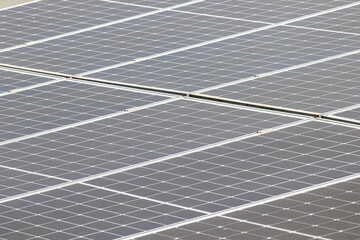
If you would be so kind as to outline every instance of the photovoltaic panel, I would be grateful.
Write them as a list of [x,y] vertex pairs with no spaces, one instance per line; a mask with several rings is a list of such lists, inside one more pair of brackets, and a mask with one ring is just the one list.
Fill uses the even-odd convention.
[[304,240],[313,239],[357,239],[359,235],[359,210],[360,178],[342,182],[318,189],[305,193],[301,193],[287,198],[276,200],[260,205],[217,217],[212,218],[182,226],[175,229],[168,230],[138,238],[140,240],[150,240],[155,239],[159,240],[182,239],[190,240],[201,239],[209,239],[209,240],[222,238],[234,240],[237,239],[247,239],[260,240],[268,238],[279,240],[292,239]]
[[360,121],[360,108],[356,108],[351,110],[350,110],[335,114],[337,116],[343,117],[346,118],[355,120]]
[[259,206],[247,209],[244,211],[231,213],[227,215],[237,219],[281,228],[287,231],[291,231],[295,230],[300,233],[303,233],[315,236],[320,236],[327,239],[357,239],[359,236],[359,210],[360,205],[358,200],[360,195],[360,179],[359,178],[349,181],[343,182],[323,188],[318,189],[310,192],[275,201]]
[[126,167],[169,156],[244,135],[254,133],[260,129],[275,127],[286,123],[290,123],[300,120],[295,118],[228,107],[182,100],[173,102],[129,113],[60,131],[1,146],[0,165],[30,171],[69,180],[78,179],[105,172]]
[[150,0],[104,0],[102,1],[111,2],[115,2],[127,4],[135,4],[149,7],[156,8],[164,8],[173,6],[178,4],[182,4],[187,2],[190,0],[160,0],[156,1]]
[[147,104],[166,99],[165,97],[117,89],[67,81],[62,81],[56,83],[11,94],[0,96],[1,105],[0,108],[0,140],[4,141],[23,136],[83,121],[113,113],[123,111],[129,108],[138,107]]
[[[39,0],[28,4],[3,10],[0,23],[0,80],[0,240],[128,240],[132,239],[213,240],[263,240],[356,239],[360,237],[358,203],[360,166],[359,57],[360,47],[358,22],[360,1],[230,0],[162,0],[158,1],[146,0]],[[99,79],[80,78],[68,75],[82,75]],[[143,85],[129,88],[126,84]],[[287,113],[278,108],[290,108]],[[42,70],[59,72],[53,74]]]
[[273,1],[259,0],[251,1],[251,2],[244,0],[225,0],[221,1],[213,0],[208,0],[191,6],[181,8],[178,10],[193,12],[203,14],[207,14],[216,15],[222,17],[246,19],[246,20],[257,21],[272,23],[276,23],[296,18],[342,6],[346,4],[352,3],[354,2],[349,0],[335,1],[337,0],[325,1],[320,0],[312,1],[304,1],[300,2],[295,0],[279,0]]
[[345,57],[283,72],[269,76],[254,78],[250,80],[205,92],[205,94],[210,95],[252,102],[262,104],[266,104],[281,107],[324,113],[358,104],[360,100],[359,70],[360,64],[360,54],[356,54]]
[[129,65],[107,70],[89,75],[92,77],[122,82],[187,91],[194,91],[238,80],[256,75],[273,71],[336,55],[344,52],[356,50],[360,47],[359,36],[339,33],[331,33],[322,31],[301,29],[288,27],[278,27],[266,30],[195,48]]
[[47,82],[52,80],[54,80],[49,78],[31,75],[26,74],[22,73],[13,72],[0,70],[0,94],[3,93],[13,90],[21,88],[29,87],[29,86]]
[[0,165],[0,197],[1,199],[33,191],[47,187],[59,184],[66,182],[65,181],[47,176],[36,174],[29,172],[20,171],[13,169],[2,167]]
[[264,26],[264,24],[254,23],[237,20],[219,19],[218,18],[168,11],[166,11],[137,19],[105,27],[34,45],[25,48],[13,50],[9,52],[0,53],[2,57],[2,62],[16,65],[71,74],[79,74],[88,71],[127,61],[152,55],[180,48],[244,31],[257,27]]
[[312,18],[297,22],[291,25],[302,27],[308,27],[327,30],[336,31],[346,32],[354,34],[360,34],[360,28],[359,24],[360,18],[360,6],[355,6],[350,8],[341,10]]
[[40,194],[27,197],[22,199],[0,204],[1,220],[1,239],[15,239],[19,240],[42,239],[71,239],[100,240],[111,239],[136,233],[153,228],[160,227],[170,223],[180,222],[192,217],[203,215],[195,211],[188,210],[157,202],[125,195],[114,191],[99,189],[95,187],[78,184],[75,185],[50,191]]
[[172,240],[176,239],[189,240],[217,240],[219,239],[236,240],[242,239],[247,240],[262,240],[266,239],[277,240],[286,240],[290,239],[295,240],[317,240],[316,236],[311,237],[300,234],[279,229],[273,229],[273,228],[239,220],[221,216],[181,226],[181,227],[163,231],[155,234],[151,234],[143,237],[135,238],[138,240]]
[[0,24],[1,33],[0,42],[0,49],[39,40],[45,38],[54,36],[113,21],[151,11],[153,9],[137,6],[132,6],[124,4],[106,2],[99,0],[57,0],[50,0],[46,1],[40,1],[4,10],[1,11]]
[[208,212],[215,212],[230,208],[248,204],[315,185],[320,184],[356,173],[360,170],[360,147],[358,138],[360,130],[341,126],[315,122],[310,122],[269,133],[249,138],[235,142],[153,164],[90,181],[94,185],[167,202]]

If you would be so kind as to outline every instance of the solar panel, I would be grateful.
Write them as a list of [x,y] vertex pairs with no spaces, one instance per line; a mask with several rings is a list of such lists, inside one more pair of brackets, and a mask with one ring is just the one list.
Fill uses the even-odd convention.
[[278,27],[266,30],[195,48],[129,65],[111,69],[89,75],[91,77],[104,79],[127,83],[134,83],[149,86],[153,86],[188,91],[196,91],[207,88],[270,72],[283,69],[313,61],[320,61],[325,58],[339,54],[345,51],[353,51],[359,48],[359,37],[351,35],[309,30],[287,27]]
[[11,94],[0,97],[1,104],[0,111],[0,142],[5,141],[40,132],[56,128],[61,128],[67,125],[92,119],[114,113],[123,111],[127,109],[141,106],[165,99],[164,97],[116,89],[66,81],[62,81],[56,83]]
[[288,231],[284,231],[258,224],[256,224],[226,217],[215,217],[210,219],[183,226],[177,229],[164,231],[157,234],[153,234],[145,237],[136,238],[142,240],[169,240],[178,238],[179,239],[193,240],[202,239],[210,240],[223,239],[228,239],[233,240],[238,239],[261,240],[269,238],[276,240],[283,240],[287,239],[302,240],[316,239],[304,234],[300,234]]
[[[247,214],[242,215],[244,220],[248,220],[253,222],[265,224],[282,228],[290,232],[295,227],[298,232],[304,233],[315,236],[322,236],[326,238],[337,239],[356,239],[359,227],[358,222],[358,216],[352,211],[352,207],[355,207],[359,194],[359,178],[351,181],[337,184],[327,187],[281,200],[275,201],[265,205],[247,209],[248,217],[246,217]],[[268,217],[263,217],[266,213]]]
[[35,240],[153,240],[237,240],[290,239],[355,240],[359,238],[360,135],[359,66],[360,43],[358,26],[360,2],[353,1],[237,0],[89,0],[35,0],[18,6],[1,9],[0,64],[0,240]]
[[28,87],[35,85],[45,83],[53,80],[50,78],[37,76],[14,72],[0,70],[0,95],[4,95],[5,94],[9,91],[11,91]]
[[346,111],[336,114],[337,116],[344,117],[349,119],[358,120],[359,122],[360,118],[360,108],[354,108],[354,109]]
[[256,77],[245,81],[204,92],[210,95],[259,103],[302,110],[324,113],[351,106],[360,102],[360,87],[358,78],[360,63],[360,58],[359,54],[354,54],[348,56],[303,67],[298,68],[294,70],[285,71],[278,73],[270,74],[270,76]]
[[171,7],[175,5],[182,4],[189,2],[189,0],[161,0],[157,1],[147,0],[103,0],[101,1],[109,2],[124,3],[122,4],[140,5],[153,8],[162,8]]
[[277,200],[257,206],[251,207],[230,213],[212,217],[202,217],[207,219],[179,226],[177,228],[161,231],[155,234],[137,238],[140,240],[151,240],[156,239],[160,240],[181,239],[191,240],[200,239],[252,239],[256,240],[267,239],[285,240],[286,239],[319,239],[323,238],[328,239],[357,239],[359,229],[358,220],[358,213],[352,211],[358,207],[357,200],[359,197],[359,188],[360,178],[354,179],[334,184],[306,193],[302,193],[283,199]]
[[29,171],[21,171],[14,169],[9,168],[5,167],[0,167],[1,178],[0,183],[0,193],[1,199],[37,190],[50,186],[65,183],[65,181],[60,179],[54,178],[44,175],[39,174],[35,174]]
[[132,197],[115,191],[104,190],[85,185],[75,184],[75,185],[46,192],[46,193],[28,197],[23,199],[1,204],[2,212],[2,228],[6,230],[2,233],[2,237],[9,239],[31,239],[36,237],[40,237],[48,239],[70,239],[83,236],[87,239],[112,239],[134,233],[149,229],[163,226],[171,222],[178,222],[193,217],[201,215],[199,213],[149,200]]
[[[255,134],[258,129],[276,127],[285,123],[291,123],[300,120],[296,118],[288,117],[202,103],[179,100],[141,110],[136,111],[58,131],[31,138],[18,142],[13,142],[2,144],[1,149],[2,153],[1,162],[3,166],[39,173],[68,180],[80,179],[122,168],[128,168],[149,161],[159,161],[184,152],[236,138],[249,134]],[[226,124],[221,121],[225,118],[229,119]],[[198,111],[199,107],[203,111]]]
[[221,1],[213,0],[207,0],[207,1],[195,4],[193,7],[185,7],[178,10],[190,11],[202,14],[208,14],[215,15],[220,17],[237,18],[245,19],[251,21],[258,21],[272,23],[279,23],[279,22],[306,16],[323,11],[328,11],[333,8],[340,7],[354,2],[349,0],[335,1],[334,0],[325,2],[321,0],[311,1],[304,1],[300,2],[295,0],[281,0],[271,1],[257,0],[249,2],[250,1],[228,0]]
[[93,180],[89,182],[94,185],[163,201],[208,212],[216,212],[229,208],[244,205],[311,186],[354,174],[360,169],[358,164],[359,154],[358,136],[360,131],[349,128],[314,122],[310,122],[279,130],[275,132],[249,138],[169,160],[124,172]]
[[144,13],[153,10],[145,7],[135,7],[131,5],[107,2],[99,0],[87,0],[69,1],[63,0],[57,1],[52,0],[48,1],[39,1],[14,8],[3,10],[2,13],[0,28],[2,29],[2,34],[0,40],[0,49],[25,44],[29,42],[37,41],[45,38],[54,37],[63,34],[91,27],[124,18]]
[[29,46],[23,49],[17,49],[8,52],[0,53],[6,63],[58,72],[73,74],[78,74],[92,70],[123,62],[130,61],[134,59],[152,55],[195,44],[244,31],[264,25],[265,24],[251,23],[238,20],[224,20],[220,21],[213,17],[200,16],[184,13],[179,13],[170,11],[166,11],[137,19],[81,33],[50,41]]
[[342,10],[337,11],[310,19],[298,22],[291,24],[296,26],[303,27],[321,29],[333,31],[337,31],[346,32],[354,34],[360,34],[360,28],[358,24],[360,16],[359,14],[360,8],[359,6],[355,6],[350,8]]

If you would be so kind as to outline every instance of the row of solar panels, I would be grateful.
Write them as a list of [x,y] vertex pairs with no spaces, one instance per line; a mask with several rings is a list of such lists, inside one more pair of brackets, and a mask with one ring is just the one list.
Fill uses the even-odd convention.
[[[299,26],[281,26],[282,22],[274,24],[224,18],[221,22],[217,16],[197,15],[184,6],[185,10],[168,10],[142,17],[136,17],[140,7],[125,4],[96,1],[93,7],[101,6],[98,14],[109,16],[110,9],[119,20],[103,20],[108,26],[85,31],[75,34],[68,30],[61,31],[62,34],[73,34],[66,37],[55,35],[55,39],[31,45],[23,44],[29,41],[24,39],[17,49],[3,49],[1,55],[1,63],[75,75],[82,75],[125,84],[134,84],[188,92],[201,92],[209,95],[297,109],[321,113],[327,113],[359,103],[359,86],[357,78],[359,63],[359,34],[352,28],[348,31],[329,30],[325,25],[334,14],[327,9],[318,18],[323,18],[324,25],[323,29],[315,29],[301,26],[306,20],[293,20],[291,24],[297,23]],[[82,8],[91,12],[91,4],[71,1],[39,2],[8,10],[4,16],[9,26],[3,26],[9,31],[14,30],[18,39],[22,39],[19,35],[44,38],[43,34],[36,32],[30,35],[25,29],[26,25],[20,28],[15,20],[7,20],[7,17],[25,18],[32,13],[41,21],[55,18],[51,10],[58,11],[60,22],[65,17],[70,20],[68,8]],[[358,3],[351,3],[349,7],[336,11],[335,17],[329,24],[336,20],[343,24],[356,22]],[[212,7],[207,1],[188,5],[195,12],[203,6]],[[81,25],[74,30],[79,30],[88,19],[79,20],[75,18],[72,24],[61,24],[65,26]],[[132,11],[123,6],[138,10],[132,15],[135,19],[127,21],[120,21]],[[49,29],[41,29],[42,24],[35,27],[28,26],[29,30],[39,29],[43,32],[52,33]],[[339,1],[329,1],[327,8],[333,7]],[[216,8],[230,6],[213,3]],[[90,13],[83,13],[90,18],[95,18]],[[348,21],[343,20],[345,13],[347,17]],[[52,26],[47,21],[44,26]],[[8,33],[11,40],[15,37]],[[39,13],[46,14],[40,18]],[[119,14],[123,11],[125,15]]]
[[[234,0],[219,4],[214,1],[198,2],[193,6],[158,13],[114,25],[32,45],[22,43],[85,28],[82,22],[95,22],[90,27],[120,19],[118,13],[124,9],[124,17],[147,12],[134,4],[150,4],[147,0],[123,4],[101,1],[42,1],[6,11],[5,17],[19,18],[19,14],[34,14],[45,22],[46,29],[37,28],[36,39],[26,39],[17,35],[22,42],[4,41],[17,48],[3,50],[0,55],[5,63],[77,75],[87,71],[94,72],[88,76],[115,81],[189,92],[204,92],[209,95],[327,114],[335,113],[354,122],[347,125],[303,116],[190,98],[184,98],[153,92],[76,81],[11,71],[1,71],[0,149],[1,153],[1,239],[110,239],[145,235],[168,227],[184,225],[181,229],[172,230],[151,236],[155,239],[216,239],[220,237],[258,239],[268,236],[278,239],[309,237],[323,235],[329,238],[355,237],[359,228],[350,224],[359,216],[351,209],[358,194],[357,180],[306,195],[310,199],[303,203],[300,195],[259,207],[253,206],[275,198],[284,197],[323,184],[355,179],[359,171],[360,130],[356,124],[359,119],[358,40],[358,34],[351,29],[341,32],[331,29],[318,30],[296,26],[275,26],[281,21],[293,18],[295,13],[303,16],[343,4],[335,1],[323,4],[308,4],[308,10],[302,13],[300,5],[280,15],[273,12],[268,3],[262,12],[259,0],[239,7],[248,11],[255,6],[258,11],[244,20],[237,20],[232,9]],[[82,14],[76,11],[71,15],[72,8],[81,8],[90,19],[74,19],[74,28],[50,32],[49,17],[55,18],[54,11],[60,15],[57,22]],[[337,189],[334,202],[321,202],[319,198]],[[179,2],[157,2],[151,9],[171,6]],[[311,219],[305,214],[320,206],[319,213]],[[213,16],[199,15],[204,12],[223,16],[224,22]],[[283,216],[290,212],[294,213],[295,223]],[[116,37],[123,34],[130,38],[121,42]],[[344,10],[356,11],[356,2]],[[333,231],[336,227],[345,231],[342,235]],[[251,33],[238,32],[264,27]],[[25,29],[18,30],[13,31],[27,36]],[[334,215],[339,216],[338,225],[334,225]],[[266,23],[253,22],[260,16]],[[236,211],[247,208],[246,216]],[[160,49],[153,47],[162,40]],[[290,233],[294,228],[302,230],[296,233]],[[60,26],[73,26],[69,23]]]
[[[103,239],[129,235],[174,223],[185,222],[196,217],[203,217],[229,209],[235,210],[268,199],[344,178],[353,178],[359,171],[359,129],[310,119],[243,108],[227,104],[215,104],[186,99],[172,98],[66,81],[61,81],[50,85],[4,96],[9,99],[2,104],[2,124],[1,161],[2,176],[1,185],[2,228],[4,239],[29,239],[33,236],[41,236],[46,239],[69,239],[79,234],[87,239]],[[127,112],[123,109],[133,109]]]

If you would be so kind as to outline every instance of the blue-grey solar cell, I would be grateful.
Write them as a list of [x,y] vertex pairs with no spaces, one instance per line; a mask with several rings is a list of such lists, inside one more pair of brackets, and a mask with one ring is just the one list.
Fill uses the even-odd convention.
[[127,167],[205,146],[211,144],[252,133],[256,134],[259,129],[272,128],[287,123],[292,123],[300,119],[234,108],[184,100],[178,100],[173,102],[156,106],[150,108],[127,113],[114,117],[56,132],[1,146],[0,164],[5,166],[58,177],[64,179],[78,179],[96,174]]
[[58,184],[64,183],[66,181],[53,178],[50,176],[44,176],[36,174],[29,172],[19,171],[15,169],[0,167],[0,197],[1,199],[33,191]]
[[165,97],[117,89],[67,81],[62,81],[56,83],[11,94],[0,97],[0,141],[3,141],[59,127],[70,124],[87,120],[104,115],[147,104],[166,99]]
[[1,35],[0,38],[0,49],[26,43],[30,41],[34,41],[86,28],[132,16],[151,11],[152,9],[140,6],[136,7],[124,4],[114,3],[97,0],[47,0],[45,1],[38,1],[33,3],[4,10],[1,11],[0,22]]
[[335,114],[335,116],[338,116],[351,119],[354,120],[360,121],[360,107],[358,108],[357,108],[350,110]]
[[346,32],[354,34],[360,34],[360,24],[359,26],[360,18],[360,6],[353,6],[355,7],[348,8],[330,13],[319,16],[301,21],[291,24],[291,25],[295,26],[304,27],[309,27],[319,29],[329,30],[333,31]]
[[[164,8],[173,6],[178,4],[182,4],[191,1],[189,0],[148,0],[111,0],[111,1],[120,3],[129,4],[134,4],[151,7],[154,8]],[[103,0],[106,1],[108,0]]]
[[360,86],[359,82],[360,66],[360,54],[355,54],[349,56],[300,68],[293,70],[286,71],[269,76],[254,79],[205,92],[204,94],[233,99],[253,102],[257,103],[302,110],[324,113],[351,106],[360,103]]
[[284,21],[327,10],[355,2],[351,0],[345,0],[339,1],[335,0],[325,1],[321,0],[309,1],[304,1],[300,2],[295,0],[275,0],[271,1],[263,0],[248,1],[244,0],[224,0],[220,1],[216,0],[208,0],[196,4],[178,9],[180,10],[203,14],[216,15],[222,17],[246,19],[252,21],[257,21],[273,23]]
[[255,202],[286,193],[351,175],[360,171],[360,142],[358,138],[360,130],[352,128],[317,122],[310,122],[290,127],[277,131],[257,136],[157,163],[93,180],[87,182],[94,185],[171,203],[208,212],[214,212]]
[[84,239],[99,240],[114,239],[154,228],[161,227],[168,224],[183,221],[187,219],[203,215],[202,213],[164,204],[154,201],[142,199],[124,194],[115,191],[99,189],[95,187],[77,184],[71,186],[59,189],[49,191],[39,194],[0,204],[1,222],[0,220],[1,235],[1,239],[5,239],[28,240],[37,237],[45,240],[62,239],[74,239],[77,237],[84,237]]
[[127,61],[176,49],[244,31],[264,25],[265,24],[246,22],[238,20],[219,19],[211,17],[168,11],[163,12],[101,28],[54,40],[3,53],[0,53],[4,62],[15,65],[72,74],[79,74],[88,71]]
[[349,239],[353,240],[358,239],[360,227],[359,224],[359,216],[360,178],[336,184],[333,185],[279,200],[275,200],[261,205],[240,210],[235,210],[232,213],[206,219],[156,233],[143,236],[135,239],[142,240],[170,240],[177,239],[196,240],[200,239],[213,240],[220,239],[237,240],[241,239],[258,240],[268,239],[279,240],[289,240],[332,239],[336,240],[343,239]]
[[8,92],[8,91],[26,87],[37,84],[47,82],[52,80],[54,80],[49,78],[31,75],[26,74],[0,70],[0,93]]
[[100,72],[89,75],[93,77],[128,83],[188,91],[194,91],[220,84],[227,83],[260,74],[289,67],[295,65],[317,60],[345,52],[360,49],[360,37],[347,34],[283,27],[274,28],[242,36],[196,48],[149,60]]
[[248,221],[255,224],[264,224],[273,227],[283,229],[286,231],[291,231],[295,230],[299,233],[315,236],[320,236],[326,239],[352,239],[354,240],[359,238],[360,222],[359,211],[360,205],[359,201],[360,193],[360,178],[340,183],[283,199],[270,202],[266,204],[250,208],[229,214],[226,216],[236,219]]
[[[123,239],[156,240],[263,240],[358,239],[360,235],[360,179],[355,179],[360,174],[360,129],[329,120],[313,119],[266,110],[188,98],[176,98],[99,84],[88,84],[84,81],[56,79],[0,70],[0,240],[106,240]],[[42,0],[32,3],[2,10],[0,18],[0,63],[97,78],[113,81],[208,95],[326,114],[360,121],[360,55],[354,53],[360,50],[360,3],[352,0],[317,0],[307,1],[285,0],[204,0],[181,7],[175,5],[191,2],[186,0]],[[307,18],[316,12],[319,16]]]
[[246,222],[228,217],[220,216],[184,225],[173,229],[158,232],[155,235],[150,233],[142,237],[134,238],[138,240],[172,240],[176,239],[193,240],[217,240],[221,239],[232,240],[262,240],[266,239],[277,240],[317,240],[316,236],[307,236],[297,233],[279,229],[280,228],[275,229],[269,226],[248,222]]

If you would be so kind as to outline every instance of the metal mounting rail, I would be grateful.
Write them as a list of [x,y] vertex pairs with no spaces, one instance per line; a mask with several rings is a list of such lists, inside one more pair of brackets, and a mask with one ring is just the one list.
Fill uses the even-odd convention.
[[211,95],[193,93],[189,93],[187,97],[201,99],[213,101],[229,103],[230,104],[234,104],[251,107],[255,108],[262,109],[270,110],[280,112],[290,113],[298,115],[314,117],[315,118],[329,120],[343,123],[359,125],[360,127],[360,121],[353,119],[346,118],[334,116],[335,115],[328,115],[326,114],[307,111],[298,110],[298,109],[287,108],[270,105],[261,104],[252,102],[238,100],[234,99],[230,99],[221,97],[218,97]]
[[186,92],[178,91],[174,90],[159,88],[155,88],[153,87],[134,84],[117,82],[116,81],[106,80],[95,78],[66,74],[55,72],[37,69],[17,66],[13,65],[0,63],[0,67],[2,67],[6,69],[22,71],[23,72],[28,72],[32,74],[44,74],[50,77],[56,78],[60,77],[71,80],[79,80],[89,82],[98,83],[133,89],[142,90],[148,91],[152,93],[156,92],[179,96],[186,96],[189,94]]
[[290,113],[317,118],[321,118],[321,113],[311,112],[294,109],[289,108],[279,107],[271,105],[268,105],[251,102],[233,99],[226,98],[203,94],[197,93],[189,93],[188,97],[195,98],[209,100],[213,101],[229,103],[234,104],[251,107],[270,110],[278,111],[283,112]]
[[347,118],[346,118],[335,116],[321,115],[321,119],[329,120],[334,121],[345,123],[352,124],[360,126],[360,121],[358,120]]
[[313,118],[328,120],[335,122],[357,125],[356,126],[360,126],[360,121],[352,119],[349,119],[321,113],[300,110],[298,109],[286,108],[277,106],[262,104],[251,102],[208,95],[200,93],[192,93],[160,88],[141,85],[126,83],[122,83],[114,81],[75,75],[65,74],[54,72],[35,69],[0,63],[0,67],[13,70],[17,70],[19,71],[40,74],[58,78],[60,77],[74,81],[79,81],[95,83],[109,85],[126,88],[130,90],[141,90],[153,94],[159,93],[172,95],[175,96],[179,96],[216,102],[226,103],[255,108],[256,109],[264,109],[279,112],[294,114],[300,116],[315,117]]

